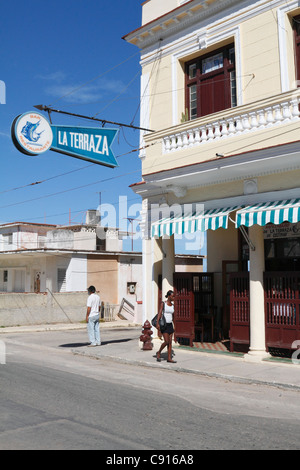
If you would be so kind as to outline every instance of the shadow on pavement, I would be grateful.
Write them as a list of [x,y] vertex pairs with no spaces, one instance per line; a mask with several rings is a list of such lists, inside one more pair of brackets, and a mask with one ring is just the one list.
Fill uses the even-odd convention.
[[[91,343],[87,342],[83,342],[85,343],[70,343],[59,345],[59,347],[66,348],[86,347],[87,346]],[[103,346],[114,343],[121,343],[128,342],[134,340],[131,338],[127,338],[129,339],[124,339],[105,341],[101,341],[101,346]]]

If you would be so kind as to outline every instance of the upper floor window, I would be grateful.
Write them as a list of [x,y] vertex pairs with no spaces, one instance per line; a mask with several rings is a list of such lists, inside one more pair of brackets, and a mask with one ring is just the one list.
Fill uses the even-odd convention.
[[214,52],[200,57],[191,61],[186,64],[186,106],[188,110],[190,119],[194,119],[229,108],[237,106],[236,78],[235,63],[235,52],[234,43]]
[[62,268],[58,268],[57,271],[57,278],[58,292],[66,292],[66,269]]
[[296,79],[298,82],[298,87],[300,87],[300,15],[294,18],[293,19],[293,26],[295,34],[295,45],[296,71]]
[[4,242],[4,245],[7,246],[12,245],[13,241],[13,234],[11,233],[5,233],[7,234],[2,234],[2,238]]

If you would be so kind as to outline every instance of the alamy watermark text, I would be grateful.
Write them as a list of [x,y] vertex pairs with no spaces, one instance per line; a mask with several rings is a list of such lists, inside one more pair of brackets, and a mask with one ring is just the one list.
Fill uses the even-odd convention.
[[6,104],[6,86],[4,81],[0,80],[0,104]]

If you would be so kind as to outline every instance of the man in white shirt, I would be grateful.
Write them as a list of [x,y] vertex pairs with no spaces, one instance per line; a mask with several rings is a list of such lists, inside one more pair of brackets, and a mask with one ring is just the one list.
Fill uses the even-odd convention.
[[101,302],[100,297],[96,294],[96,290],[94,286],[90,286],[88,289],[89,296],[87,302],[87,308],[86,319],[89,339],[90,341],[90,346],[97,346],[101,345],[99,319],[100,321],[100,310]]

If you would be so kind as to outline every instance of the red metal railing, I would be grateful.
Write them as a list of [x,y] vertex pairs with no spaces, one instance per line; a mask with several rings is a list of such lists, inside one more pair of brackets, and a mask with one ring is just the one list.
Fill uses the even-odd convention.
[[192,276],[188,273],[174,273],[174,289],[175,299],[174,304],[175,308],[175,312],[174,316],[176,333],[176,339],[181,338],[188,339],[189,345],[193,347],[194,334],[195,336],[194,327],[194,299],[192,287]]
[[266,334],[267,347],[270,347],[291,349],[293,342],[300,338],[300,298],[299,294],[300,288],[300,272],[270,272],[264,274],[265,304]]
[[230,274],[230,350],[233,351],[235,343],[249,345],[250,341],[250,315],[249,292],[249,276],[248,272],[240,272]]
[[[300,272],[269,272],[264,274],[265,308],[266,342],[267,348],[293,349],[293,343],[300,339]],[[233,352],[234,344],[250,344],[250,313],[249,302],[250,298],[249,285],[249,274],[244,272],[230,274],[230,347]]]

